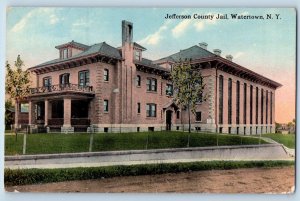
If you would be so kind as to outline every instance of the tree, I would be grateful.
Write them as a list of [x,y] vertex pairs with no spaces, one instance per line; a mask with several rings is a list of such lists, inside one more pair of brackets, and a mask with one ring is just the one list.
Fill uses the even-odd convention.
[[189,130],[189,134],[191,131],[191,111],[194,115],[196,111],[196,104],[200,101],[205,101],[204,90],[205,84],[203,84],[203,78],[199,69],[192,67],[190,61],[181,62],[181,60],[177,63],[175,63],[171,73],[171,78],[173,82],[174,88],[174,99],[177,104],[184,108],[187,108],[188,112]]
[[12,124],[13,122],[13,117],[11,112],[9,112],[9,109],[13,108],[13,105],[11,100],[6,100],[5,103],[5,126],[8,126]]
[[23,100],[27,95],[29,91],[30,82],[29,71],[23,70],[22,67],[24,67],[24,63],[20,57],[20,55],[18,55],[17,59],[14,63],[14,67],[11,67],[9,63],[7,61],[6,64],[6,85],[5,89],[7,94],[9,94],[11,98],[15,99],[15,127],[17,127],[18,123],[19,104],[21,100]]

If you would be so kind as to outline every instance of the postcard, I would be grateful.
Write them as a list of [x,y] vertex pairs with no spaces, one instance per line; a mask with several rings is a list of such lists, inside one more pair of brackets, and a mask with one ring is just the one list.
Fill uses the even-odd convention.
[[294,8],[111,8],[89,7],[7,7],[5,111],[5,163],[4,180],[5,190],[9,192],[103,192],[172,193],[293,193],[295,189],[295,172],[296,40],[296,12]]

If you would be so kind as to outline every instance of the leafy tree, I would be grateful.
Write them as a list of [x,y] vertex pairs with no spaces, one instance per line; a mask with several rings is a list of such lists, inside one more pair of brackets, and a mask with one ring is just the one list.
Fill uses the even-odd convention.
[[176,103],[177,104],[184,108],[187,108],[188,112],[189,126],[189,132],[191,132],[191,111],[194,115],[195,114],[196,110],[196,103],[197,103],[206,99],[203,95],[205,84],[203,84],[203,78],[199,69],[193,68],[189,60],[184,62],[180,60],[177,64],[176,62],[171,73],[171,78],[173,82],[174,88],[174,99]]
[[24,67],[24,63],[20,57],[20,55],[18,55],[17,59],[14,63],[14,64],[13,68],[7,61],[6,63],[6,85],[5,89],[7,94],[9,94],[11,98],[15,99],[15,105],[16,103],[15,112],[15,124],[17,127],[18,121],[19,105],[20,101],[24,99],[27,95],[29,91],[30,82],[30,78],[29,71],[23,70],[22,68]]
[[13,117],[11,113],[7,111],[13,107],[12,101],[10,100],[6,100],[5,103],[5,126],[8,126],[12,124],[13,122]]

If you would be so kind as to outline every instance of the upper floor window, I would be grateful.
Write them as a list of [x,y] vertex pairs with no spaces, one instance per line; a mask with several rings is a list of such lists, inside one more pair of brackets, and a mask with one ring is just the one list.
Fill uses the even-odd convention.
[[50,77],[47,77],[43,78],[43,85],[44,87],[48,87],[52,85],[52,78]]
[[109,81],[109,70],[108,69],[104,69],[104,81]]
[[176,114],[176,118],[179,119],[180,119],[180,111],[177,111]]
[[137,113],[140,114],[141,112],[141,104],[139,103],[137,103]]
[[136,80],[136,86],[141,86],[141,76],[139,75],[137,75]]
[[134,59],[140,61],[141,59],[141,51],[135,50],[134,53]]
[[147,78],[147,91],[157,91],[157,80],[153,78]]
[[166,91],[166,95],[171,96],[173,95],[173,85],[171,84],[167,84]]
[[196,121],[202,121],[202,116],[201,112],[196,112]]
[[60,84],[62,85],[69,84],[69,78],[70,74],[69,73],[65,73],[65,74],[60,75]]
[[89,73],[89,71],[81,71],[77,74],[79,74],[79,85],[82,86],[89,86],[90,82]]
[[66,48],[62,50],[62,57],[63,59],[68,58],[68,51],[69,53],[68,48]]
[[146,104],[146,116],[149,117],[156,117],[156,104]]
[[108,112],[109,110],[108,100],[104,100],[104,106],[103,104],[104,108],[104,112]]

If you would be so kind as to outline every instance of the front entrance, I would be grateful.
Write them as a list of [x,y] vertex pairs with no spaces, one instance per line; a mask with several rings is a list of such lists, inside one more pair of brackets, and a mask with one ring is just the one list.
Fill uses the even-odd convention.
[[174,113],[170,110],[167,110],[166,113],[166,130],[171,130],[172,120],[172,113]]

